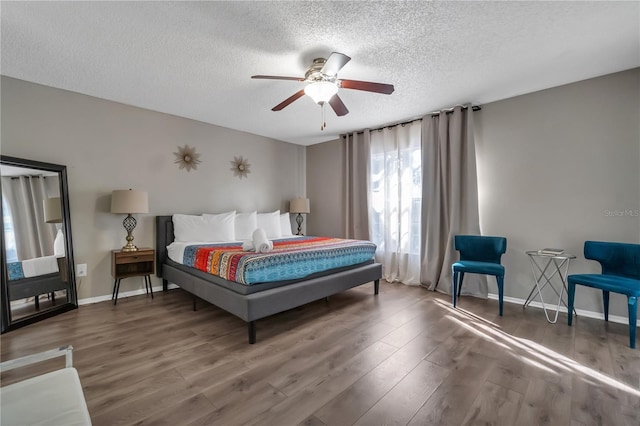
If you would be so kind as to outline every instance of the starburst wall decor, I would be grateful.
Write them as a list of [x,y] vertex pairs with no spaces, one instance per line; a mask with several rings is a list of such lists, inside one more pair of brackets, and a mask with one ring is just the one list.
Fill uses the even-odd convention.
[[196,153],[195,147],[189,147],[189,145],[186,145],[183,147],[178,146],[178,152],[173,153],[176,157],[174,163],[179,164],[179,170],[185,169],[188,173],[192,169],[197,171],[197,165],[201,163],[200,159],[199,161],[200,154]]
[[235,157],[234,155],[234,160],[230,161],[232,167],[229,169],[234,172],[234,176],[238,176],[241,180],[244,176],[244,178],[248,178],[248,174],[250,173],[250,164],[248,163],[248,159],[244,159],[243,156]]

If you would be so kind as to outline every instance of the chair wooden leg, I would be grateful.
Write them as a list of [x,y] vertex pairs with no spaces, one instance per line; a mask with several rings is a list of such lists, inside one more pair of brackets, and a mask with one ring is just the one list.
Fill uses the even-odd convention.
[[608,321],[609,310],[609,306],[610,292],[608,291],[603,290],[603,301],[604,313],[604,317],[605,321]]
[[637,321],[637,297],[629,296],[628,299],[628,306],[629,326],[630,348],[635,349]]
[[568,326],[572,325],[574,305],[575,293],[576,284],[570,280],[568,281],[567,298],[568,320]]
[[503,317],[503,307],[504,279],[503,277],[496,276],[497,283],[498,287],[499,305],[499,315]]

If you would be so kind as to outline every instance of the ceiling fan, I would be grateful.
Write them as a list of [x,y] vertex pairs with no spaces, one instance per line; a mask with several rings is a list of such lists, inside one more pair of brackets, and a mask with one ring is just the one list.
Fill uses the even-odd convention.
[[[324,104],[328,102],[338,117],[346,115],[349,111],[337,93],[340,88],[358,90],[386,94],[391,94],[394,90],[394,85],[364,81],[338,79],[337,74],[350,60],[350,56],[337,52],[332,52],[328,58],[316,58],[306,72],[304,77],[295,77],[260,75],[255,75],[250,78],[259,79],[290,80],[310,83],[275,107],[271,111],[279,111],[306,94],[324,109]],[[322,130],[326,125],[323,120]]]

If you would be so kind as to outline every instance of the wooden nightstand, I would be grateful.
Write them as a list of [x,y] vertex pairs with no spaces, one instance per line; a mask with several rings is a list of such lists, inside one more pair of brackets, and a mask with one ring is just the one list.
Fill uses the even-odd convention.
[[118,293],[121,279],[136,276],[144,276],[145,280],[145,289],[147,293],[151,293],[153,299],[153,294],[150,276],[154,273],[155,261],[155,250],[150,248],[141,248],[136,251],[130,252],[124,252],[121,250],[112,250],[112,275],[115,279],[112,300],[114,300],[114,305],[117,304]]

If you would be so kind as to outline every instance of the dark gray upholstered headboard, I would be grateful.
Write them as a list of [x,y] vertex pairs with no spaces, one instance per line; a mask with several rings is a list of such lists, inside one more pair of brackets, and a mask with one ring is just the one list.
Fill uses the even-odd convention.
[[162,279],[162,266],[167,258],[167,251],[166,247],[174,241],[174,231],[173,227],[172,216],[156,216],[156,275]]

